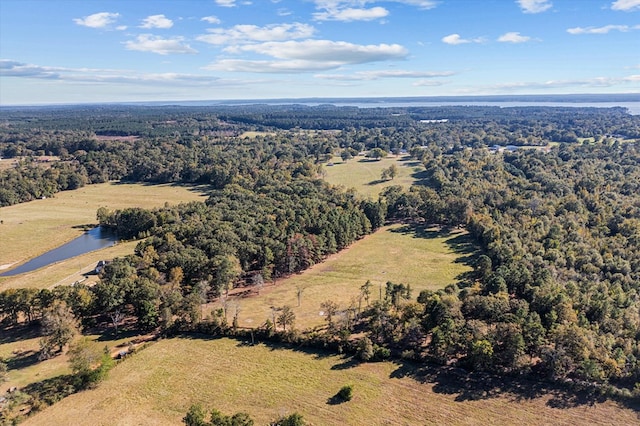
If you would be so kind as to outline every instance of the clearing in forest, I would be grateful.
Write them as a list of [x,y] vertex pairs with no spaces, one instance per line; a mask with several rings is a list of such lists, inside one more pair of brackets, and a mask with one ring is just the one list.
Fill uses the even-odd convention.
[[[397,224],[384,227],[356,242],[346,249],[305,271],[282,280],[268,281],[258,297],[230,298],[227,303],[229,322],[238,309],[239,325],[250,327],[260,326],[273,315],[271,307],[278,308],[289,304],[296,315],[296,327],[302,329],[322,324],[324,318],[320,314],[320,303],[329,300],[336,302],[341,310],[353,303],[357,306],[361,287],[369,280],[372,284],[370,302],[379,299],[381,291],[383,298],[386,281],[411,285],[413,301],[423,289],[436,290],[457,282],[459,276],[471,270],[469,263],[475,251],[466,232],[459,230],[444,232],[437,228],[425,229],[408,225]],[[208,308],[220,307],[220,303],[213,303]],[[366,307],[366,301],[361,300],[362,308]]]
[[[408,156],[390,155],[379,160],[368,159],[363,156],[358,156],[344,162],[339,156],[333,157],[332,162],[323,164],[324,179],[331,184],[354,189],[363,196],[376,200],[380,192],[391,185],[400,185],[407,188],[418,181],[424,169],[421,163],[412,159]],[[381,180],[383,169],[387,169],[394,163],[397,167],[398,175],[393,179]]]

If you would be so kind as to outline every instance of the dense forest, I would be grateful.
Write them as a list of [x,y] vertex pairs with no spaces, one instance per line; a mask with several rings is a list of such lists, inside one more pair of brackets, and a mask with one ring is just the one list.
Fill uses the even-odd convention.
[[[8,290],[0,293],[0,318],[9,323],[46,317],[61,299],[78,320],[90,322],[103,315],[117,327],[125,314],[136,318],[141,329],[194,329],[202,321],[199,305],[240,285],[258,288],[266,281],[304,270],[390,221],[466,228],[480,249],[473,272],[445,289],[413,295],[405,284],[388,282],[383,300],[370,301],[370,283],[363,283],[361,305],[340,309],[327,301],[327,332],[307,337],[352,350],[364,361],[395,356],[505,374],[527,374],[546,378],[611,384],[627,392],[640,391],[640,116],[629,115],[624,109],[525,107],[410,107],[377,108],[244,105],[208,107],[156,107],[112,106],[5,109],[0,124],[0,157],[17,160],[14,166],[0,170],[0,206],[11,205],[104,181],[197,183],[210,187],[208,201],[154,209],[98,210],[97,219],[126,239],[141,239],[134,254],[107,264],[96,287],[73,286],[48,290]],[[377,200],[362,199],[354,192],[330,186],[321,179],[324,165],[334,155],[353,155],[374,149],[410,156],[424,164],[422,179],[411,188],[389,187]],[[288,324],[283,313],[276,323],[265,324],[269,333]],[[43,156],[56,158],[43,164]]]

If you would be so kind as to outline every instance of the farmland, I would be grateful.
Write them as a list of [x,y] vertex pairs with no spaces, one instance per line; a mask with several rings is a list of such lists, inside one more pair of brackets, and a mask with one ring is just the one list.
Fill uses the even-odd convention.
[[[71,396],[29,419],[23,424],[32,426],[58,424],[91,425],[123,425],[140,424],[177,425],[191,404],[200,403],[208,409],[216,408],[224,413],[247,412],[255,419],[257,425],[264,425],[279,415],[297,411],[313,425],[400,425],[543,424],[566,425],[579,423],[592,425],[633,424],[638,420],[637,413],[608,401],[586,404],[559,390],[522,382],[519,392],[516,386],[500,385],[486,377],[476,377],[477,389],[459,376],[439,373],[435,370],[412,370],[412,366],[388,362],[357,364],[339,355],[288,349],[274,345],[258,344],[253,346],[232,339],[210,339],[195,336],[158,341],[116,367],[111,373],[109,379],[97,388]],[[330,399],[345,384],[354,384],[354,398],[347,403],[333,404]]]

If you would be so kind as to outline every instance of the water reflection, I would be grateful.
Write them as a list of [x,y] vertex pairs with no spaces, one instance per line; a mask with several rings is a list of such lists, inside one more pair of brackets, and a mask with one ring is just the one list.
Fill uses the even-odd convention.
[[13,269],[3,273],[0,276],[11,276],[32,271],[54,263],[96,250],[111,246],[117,241],[116,235],[111,231],[100,227],[96,227],[73,240],[65,244],[31,260]]

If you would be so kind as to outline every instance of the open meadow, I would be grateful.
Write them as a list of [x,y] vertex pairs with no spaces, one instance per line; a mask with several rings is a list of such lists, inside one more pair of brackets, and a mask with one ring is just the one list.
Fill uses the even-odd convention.
[[[96,212],[99,207],[106,207],[111,210],[133,207],[143,207],[147,208],[160,207],[167,203],[171,204],[206,199],[202,188],[176,185],[155,185],[104,183],[84,187],[77,190],[60,192],[51,198],[0,208],[0,270],[5,270],[63,244],[82,234],[85,226],[97,223]],[[0,287],[3,281],[0,277]]]
[[[323,165],[324,180],[334,185],[343,186],[348,189],[353,187],[360,195],[376,200],[381,191],[390,186],[397,185],[408,187],[417,181],[424,168],[420,162],[413,160],[408,156],[398,156],[390,155],[377,161],[362,156],[358,156],[345,162],[338,156],[334,157],[331,166]],[[382,171],[389,168],[393,163],[397,166],[398,174],[393,180],[381,180]]]
[[[248,412],[258,425],[264,425],[280,415],[298,412],[312,425],[502,425],[525,424],[571,425],[578,424],[601,425],[629,425],[638,423],[638,413],[609,401],[589,403],[555,390],[528,383],[504,387],[487,377],[476,377],[477,383],[469,389],[466,377],[434,370],[416,371],[413,367],[389,362],[358,364],[338,355],[286,349],[276,345],[259,344],[252,346],[238,340],[183,337],[164,340],[155,343],[115,367],[106,381],[97,388],[72,395],[28,419],[26,425],[178,425],[191,404],[200,403],[208,410],[215,408],[228,415],[241,411]],[[354,397],[350,402],[338,403],[333,396],[346,384],[354,385]]]
[[[436,229],[424,229],[398,224],[385,227],[355,243],[350,247],[303,272],[281,280],[266,283],[259,297],[229,298],[229,318],[233,315],[237,306],[239,310],[238,317],[240,325],[250,327],[259,326],[272,316],[271,307],[291,306],[296,316],[296,327],[303,329],[318,325],[323,322],[320,305],[323,301],[331,300],[337,303],[340,309],[347,309],[352,302],[356,307],[360,288],[369,279],[373,285],[371,292],[371,302],[378,299],[387,281],[411,285],[414,300],[423,289],[436,290],[456,282],[458,277],[471,269],[468,263],[474,251],[465,231],[441,232]],[[215,308],[220,304],[214,303],[209,306]],[[297,299],[300,290],[300,306]],[[363,308],[367,305],[362,301]]]

